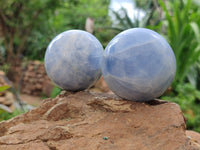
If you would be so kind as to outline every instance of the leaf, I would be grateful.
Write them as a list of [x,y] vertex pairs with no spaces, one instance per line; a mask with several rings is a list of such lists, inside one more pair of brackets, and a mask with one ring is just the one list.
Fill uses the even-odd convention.
[[54,87],[52,90],[51,95],[52,98],[55,98],[61,91],[62,90],[58,87]]
[[5,112],[12,113],[12,112],[9,107],[8,107],[4,105],[0,104],[0,110]]
[[198,74],[197,70],[195,66],[191,66],[189,73],[188,72],[187,77],[190,83],[195,87],[197,86],[197,78]]
[[200,42],[200,33],[198,24],[195,22],[191,22],[190,25],[191,26],[197,40]]
[[126,9],[124,8],[122,8],[123,11],[125,15],[125,18],[124,18],[127,23],[127,27],[128,26],[131,28],[135,27],[134,26],[133,21],[132,23],[130,16],[129,18],[128,13]]
[[173,84],[173,87],[177,86],[177,82],[178,83],[183,83],[184,81],[188,81],[194,85],[198,84],[194,81],[199,77],[195,77],[195,75],[191,73],[190,72],[191,67],[193,67],[199,59],[200,57],[200,32],[199,23],[200,17],[199,12],[195,11],[196,6],[195,8],[192,4],[192,0],[180,1],[168,1],[158,0],[159,3],[162,9],[165,14],[165,21],[167,21],[166,25],[167,29],[167,33],[169,42],[172,47],[173,50],[176,57],[177,63],[177,69],[176,76],[174,81],[176,84]]
[[2,85],[4,86],[0,86],[0,92],[4,91],[10,88],[10,86],[8,85]]

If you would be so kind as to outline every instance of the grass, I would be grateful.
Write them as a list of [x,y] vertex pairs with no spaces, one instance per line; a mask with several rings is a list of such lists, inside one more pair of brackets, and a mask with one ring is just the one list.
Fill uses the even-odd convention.
[[14,117],[24,113],[23,111],[15,109],[12,113],[10,113],[0,110],[0,121],[7,120],[8,120]]

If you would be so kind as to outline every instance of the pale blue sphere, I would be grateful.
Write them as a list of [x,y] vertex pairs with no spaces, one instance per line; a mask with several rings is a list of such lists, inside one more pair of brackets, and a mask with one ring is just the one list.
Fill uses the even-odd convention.
[[133,28],[122,32],[112,39],[105,49],[103,56],[101,65],[102,69],[103,76],[108,86],[114,93],[120,97],[128,100],[137,101],[148,101],[156,98],[162,95],[172,82],[176,72],[176,60],[172,49],[165,39],[157,33],[151,30],[143,28]]
[[48,75],[51,80],[56,84],[63,89],[70,91],[79,91],[84,90],[94,85],[101,75],[101,70],[100,61],[102,57],[103,53],[103,48],[100,42],[91,34],[87,32],[79,30],[68,30],[56,36],[50,43],[46,51],[45,56],[45,68]]

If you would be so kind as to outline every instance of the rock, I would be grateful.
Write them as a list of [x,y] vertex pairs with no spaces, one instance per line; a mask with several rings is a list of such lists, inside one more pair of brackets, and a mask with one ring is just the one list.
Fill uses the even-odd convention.
[[194,132],[196,131],[187,130],[186,133],[187,136],[193,141],[198,142],[196,143],[200,144],[200,133]]
[[17,149],[15,145],[5,146],[7,145],[2,145],[0,146],[2,149],[3,150],[33,150],[31,149],[38,150],[50,150],[49,147],[39,140],[34,140],[36,141],[30,141],[29,143],[23,144],[19,144],[17,147]]
[[5,76],[5,73],[4,72],[0,70],[0,76]]
[[6,100],[6,98],[4,97],[0,97],[0,104],[3,104]]
[[7,91],[5,95],[5,97],[6,101],[2,104],[9,105],[10,105],[14,103],[14,95],[10,92]]
[[96,83],[93,88],[90,89],[91,91],[105,93],[113,94],[113,93],[108,87],[102,75],[100,78]]
[[42,93],[45,93],[49,98],[51,95],[52,91],[55,86],[56,85],[52,85],[54,84],[48,79],[45,79],[45,82],[43,82],[42,89]]
[[159,100],[155,100],[147,103],[140,103],[122,100],[114,95],[90,92],[76,92],[78,93],[61,92],[60,95],[53,99],[48,99],[44,100],[41,106],[15,118],[0,123],[0,149],[13,150],[11,149],[22,150],[36,150],[34,149],[49,150],[151,150],[194,150],[199,149],[199,143],[186,136],[186,127],[183,115],[178,105],[174,103]]
[[42,78],[44,76],[41,74],[37,74],[37,78]]
[[4,99],[6,100],[1,104],[8,106],[9,106],[13,104],[14,100],[8,100]]
[[41,62],[39,60],[35,60],[34,63],[34,65],[41,65]]
[[11,112],[15,109],[14,102],[15,98],[14,100],[14,95],[10,92],[9,91],[5,91],[3,95],[0,96],[0,104],[5,106],[6,107],[10,108],[8,109],[10,110],[6,112]]
[[7,85],[13,86],[12,85],[11,81],[7,78],[4,72],[0,70],[0,86]]
[[35,88],[41,90],[42,89],[42,85],[38,83],[35,85]]
[[[0,104],[2,109],[5,108],[7,108],[3,110],[6,110],[8,112],[12,112],[14,109],[14,95],[10,92],[7,90],[0,92]],[[13,86],[10,80],[6,77],[4,72],[0,70],[0,86],[10,85],[8,86],[12,87]]]
[[[46,92],[45,94],[46,90],[43,90],[43,85],[49,85],[49,82],[53,85],[48,77],[46,73],[45,68],[43,63],[39,61],[29,61],[27,65],[22,69],[23,71],[23,76],[21,78],[22,83],[21,92],[24,94],[33,94],[31,95],[42,96],[40,95],[44,94],[48,96],[49,96],[49,90],[47,94]],[[52,86],[49,87],[46,88],[52,89]]]
[[33,65],[29,65],[27,68],[27,70],[32,71],[34,70],[34,66]]
[[13,103],[13,104],[9,106],[9,108],[12,112],[16,110],[15,104],[16,102]]

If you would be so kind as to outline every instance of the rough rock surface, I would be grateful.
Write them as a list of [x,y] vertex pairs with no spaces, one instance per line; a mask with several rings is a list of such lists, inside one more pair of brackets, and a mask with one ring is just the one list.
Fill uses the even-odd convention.
[[195,142],[200,144],[200,133],[195,132],[195,131],[188,130],[187,129],[186,134],[188,137],[189,138],[193,141],[195,141]]
[[54,99],[48,99],[44,100],[41,106],[22,115],[16,117],[10,120],[6,121],[0,123],[0,149],[5,150],[88,150],[195,150],[200,148],[199,143],[186,136],[185,125],[185,121],[182,113],[178,105],[174,103],[164,101],[156,100],[146,103],[140,103],[128,101],[124,101],[112,95],[87,92],[70,93],[66,92],[63,92]]

